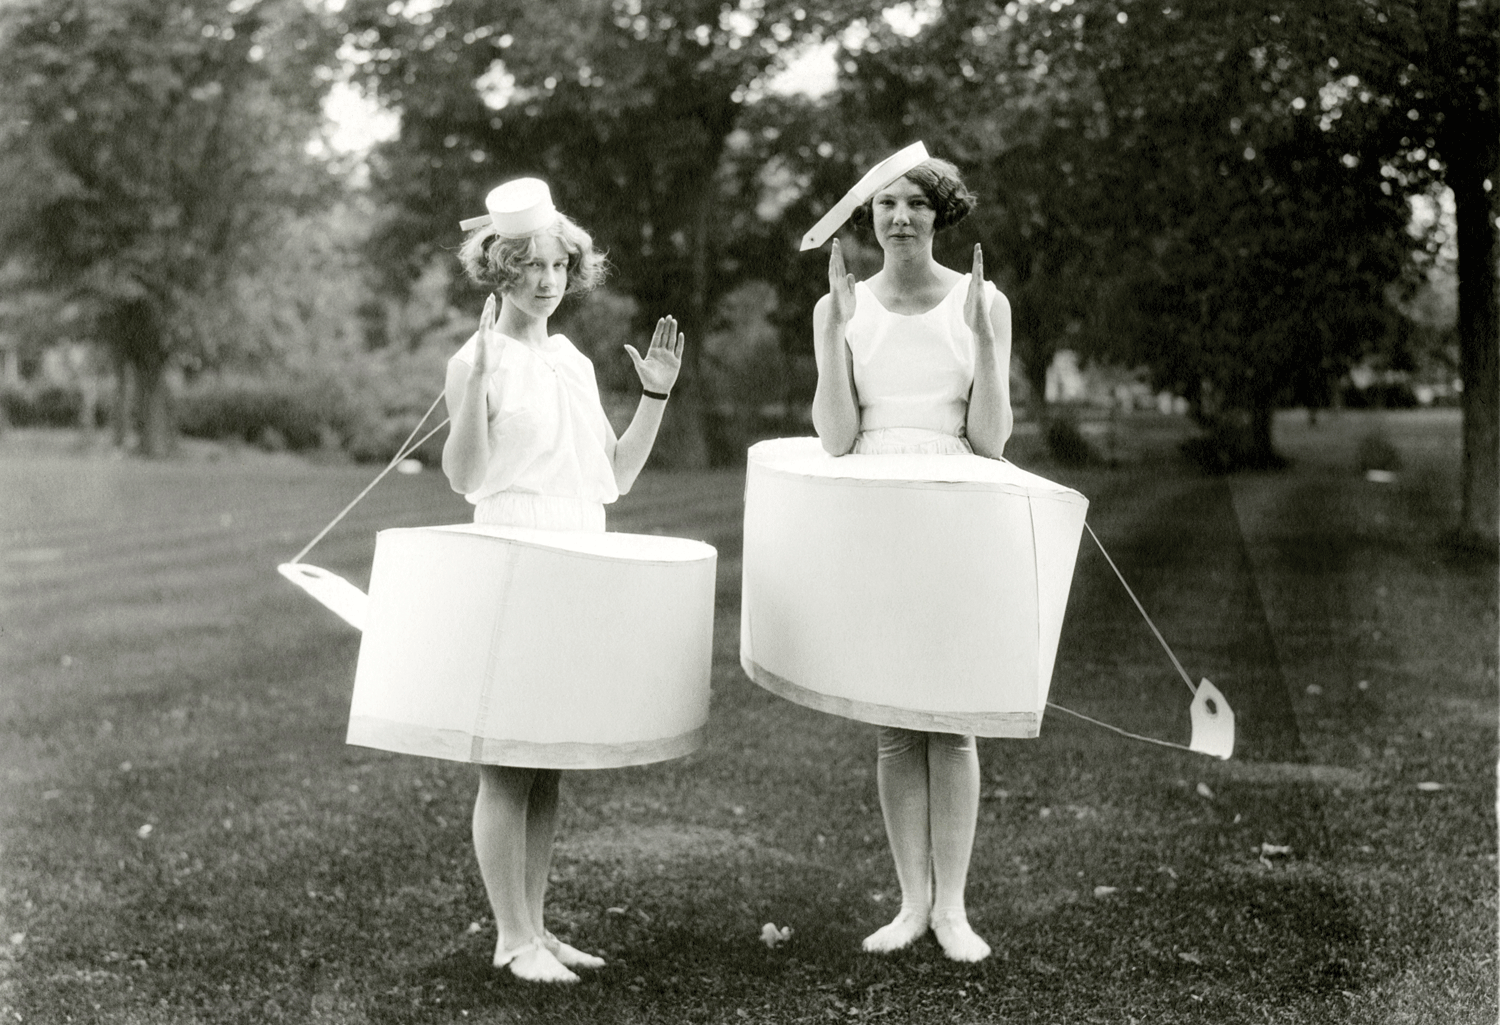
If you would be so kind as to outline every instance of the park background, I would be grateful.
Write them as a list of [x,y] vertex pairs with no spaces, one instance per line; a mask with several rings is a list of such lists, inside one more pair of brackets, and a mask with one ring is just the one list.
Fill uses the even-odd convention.
[[[0,1012],[31,1021],[959,1020],[1494,1021],[1497,425],[1498,4],[1492,0],[915,3],[466,0],[14,0],[0,6],[0,528],[3,532]],[[799,236],[873,162],[914,139],[957,163],[980,198],[974,216],[939,239],[938,258],[959,267],[976,241],[1015,312],[1016,461],[1088,494],[1092,521],[1188,663],[1246,711],[1238,759],[1221,767],[1051,719],[1036,746],[986,744],[987,791],[971,912],[998,956],[969,975],[925,951],[885,963],[852,953],[892,897],[863,732],[774,701],[739,676],[735,643],[743,451],[757,438],[809,432],[811,306],[827,286],[824,254],[796,252]],[[519,992],[484,970],[484,913],[463,825],[472,781],[460,770],[340,746],[356,639],[272,573],[390,458],[440,389],[444,361],[472,330],[482,298],[456,275],[457,225],[498,181],[536,174],[610,254],[608,287],[562,308],[557,325],[594,359],[611,414],[626,417],[637,388],[621,348],[671,312],[688,333],[687,361],[650,472],[612,515],[613,528],[703,537],[720,549],[713,744],[680,764],[581,778],[568,810],[554,901],[564,933],[617,965],[565,998]],[[1184,702],[1111,576],[1083,553],[1054,684],[1066,702],[1155,735],[1183,739]],[[376,528],[466,518],[434,466],[441,432],[330,536],[318,558],[362,584]],[[860,277],[878,267],[879,249],[850,229],[843,236]],[[765,919],[794,925],[794,942],[771,950],[756,940]]]

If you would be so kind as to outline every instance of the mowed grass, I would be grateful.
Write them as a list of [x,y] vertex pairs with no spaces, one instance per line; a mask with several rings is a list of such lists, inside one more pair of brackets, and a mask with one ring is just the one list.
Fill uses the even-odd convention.
[[[0,440],[0,1021],[148,1023],[746,1022],[1492,1022],[1496,1021],[1496,567],[1445,546],[1457,496],[1458,420],[1452,412],[1283,417],[1277,438],[1294,465],[1285,473],[1206,479],[1176,458],[1179,421],[1142,416],[1115,435],[1116,466],[1073,470],[1047,465],[1031,435],[1015,440],[1013,459],[1090,497],[1090,521],[1187,669],[1222,688],[1239,713],[1240,749],[1229,763],[1133,741],[1051,712],[1037,741],[980,741],[985,786],[969,890],[970,919],[996,952],[977,967],[947,963],[931,939],[890,958],[861,955],[859,939],[890,917],[899,899],[876,800],[873,728],[787,704],[747,682],[737,666],[742,473],[650,474],[611,513],[611,528],[703,538],[720,550],[711,736],[705,748],[679,761],[626,770],[568,773],[549,911],[553,931],[610,962],[571,989],[529,987],[488,966],[494,933],[469,842],[473,768],[345,746],[343,732],[359,636],[274,573],[368,480],[373,471],[230,453],[157,464],[117,461],[17,433]],[[1186,742],[1189,693],[1088,537],[1083,540],[1052,691],[1057,703],[1153,737]],[[390,476],[308,558],[365,584],[377,528],[465,520],[468,510],[437,475]],[[1398,447],[1404,466],[1391,484],[1365,480],[1359,442],[1378,428]],[[793,928],[791,941],[771,950],[758,938],[765,922]]]

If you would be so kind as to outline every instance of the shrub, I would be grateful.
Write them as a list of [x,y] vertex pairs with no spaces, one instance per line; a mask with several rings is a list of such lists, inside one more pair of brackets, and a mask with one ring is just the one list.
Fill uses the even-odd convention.
[[228,381],[196,386],[180,397],[177,404],[177,426],[182,435],[209,440],[237,440],[272,450],[308,451],[336,443],[344,433],[340,429],[349,419],[340,395],[304,381]]
[[1052,459],[1062,466],[1079,467],[1097,464],[1103,460],[1082,432],[1075,417],[1067,413],[1059,413],[1049,418],[1043,435],[1046,447]]
[[[56,385],[8,387],[0,395],[4,422],[13,427],[77,428],[84,408],[84,394],[76,387]],[[104,409],[102,405],[96,408],[96,426],[101,422],[99,418]]]

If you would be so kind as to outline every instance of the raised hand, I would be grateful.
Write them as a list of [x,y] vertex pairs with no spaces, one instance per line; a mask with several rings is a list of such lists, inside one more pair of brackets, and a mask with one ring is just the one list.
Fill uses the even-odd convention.
[[971,279],[967,292],[964,305],[964,313],[965,323],[974,334],[976,341],[994,342],[994,330],[985,299],[985,284],[981,244],[975,243]]
[[664,393],[670,392],[680,370],[682,351],[686,336],[679,333],[675,318],[668,316],[658,320],[646,357],[642,357],[634,346],[628,344],[624,347],[631,358],[643,386],[646,390]]
[[853,275],[846,270],[839,242],[836,237],[832,244],[829,268],[829,295],[830,299],[829,314],[836,322],[847,325],[853,318],[856,308],[855,280]]
[[[497,304],[493,292],[487,299],[482,312],[473,365],[473,370],[481,379],[487,376],[491,367],[499,363],[498,349],[500,344],[495,334],[495,326],[497,318]],[[492,347],[497,350],[492,352]]]

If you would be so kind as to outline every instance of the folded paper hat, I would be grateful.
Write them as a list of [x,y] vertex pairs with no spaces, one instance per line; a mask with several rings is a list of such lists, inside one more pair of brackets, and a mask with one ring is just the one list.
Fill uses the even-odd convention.
[[547,183],[537,178],[520,178],[502,184],[491,191],[486,198],[487,215],[461,220],[460,227],[465,231],[491,225],[498,235],[509,237],[525,237],[552,226],[557,215]]
[[817,248],[829,239],[847,220],[858,206],[870,200],[875,194],[925,161],[929,156],[923,144],[919,141],[901,150],[878,163],[803,236],[799,251]]

